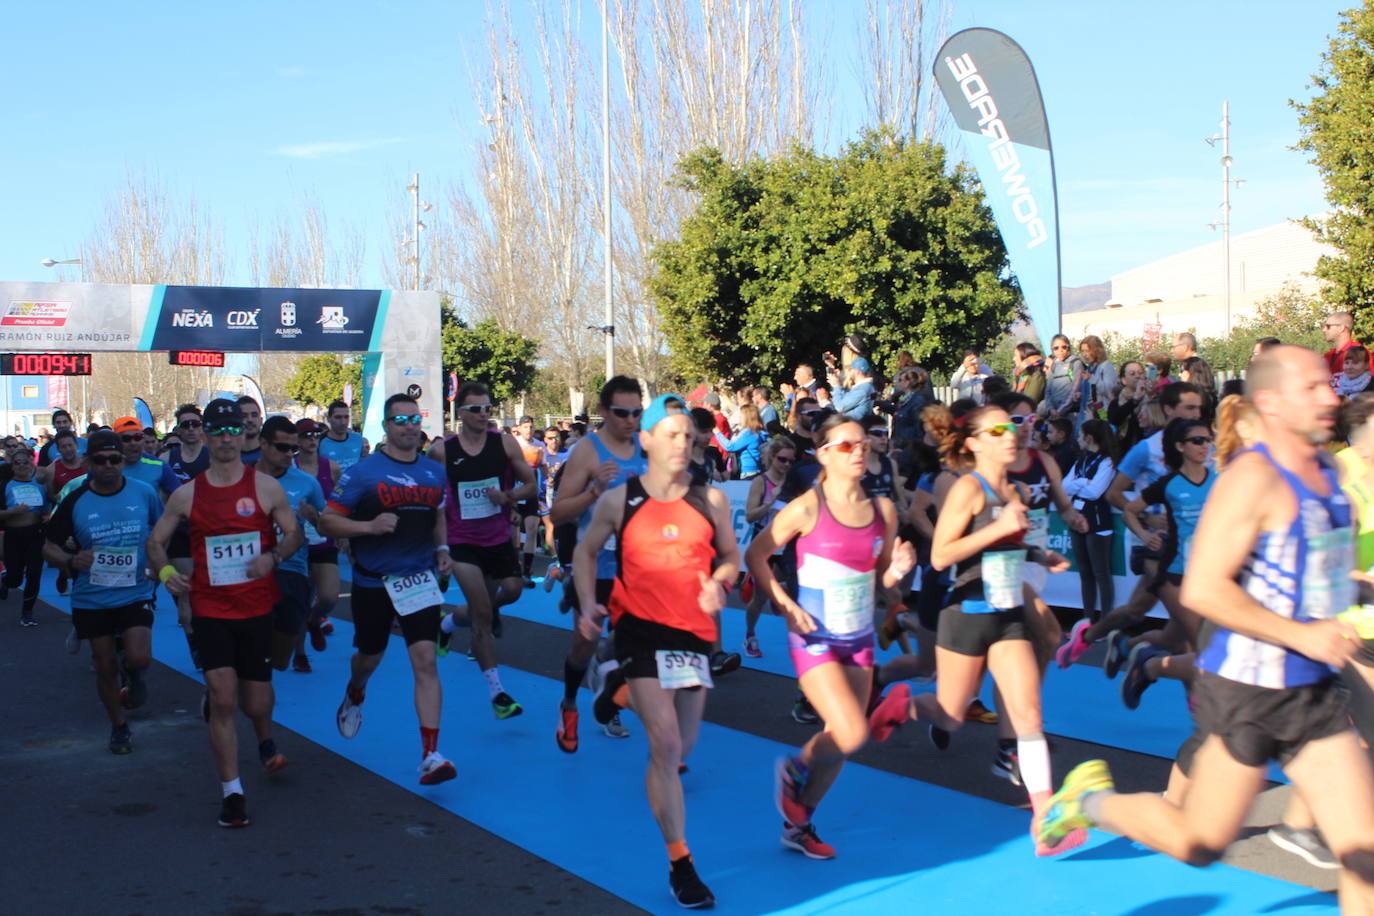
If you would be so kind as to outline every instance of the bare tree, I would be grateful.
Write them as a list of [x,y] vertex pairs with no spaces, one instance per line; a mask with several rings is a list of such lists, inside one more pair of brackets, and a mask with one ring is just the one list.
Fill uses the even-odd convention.
[[950,0],[866,0],[866,17],[862,33],[860,74],[871,126],[889,126],[897,135],[918,139],[933,139],[943,135],[947,114],[939,96],[932,72],[935,55],[947,36],[951,13]]
[[299,221],[298,226],[280,215],[264,237],[254,232],[250,257],[253,283],[270,287],[349,288],[356,287],[360,279],[365,250],[363,238],[356,228],[332,229],[322,205],[314,194],[304,194],[295,209]]

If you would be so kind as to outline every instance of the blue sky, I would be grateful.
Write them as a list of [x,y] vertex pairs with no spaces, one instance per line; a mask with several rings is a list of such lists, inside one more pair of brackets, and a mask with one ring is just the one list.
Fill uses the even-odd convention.
[[[0,280],[54,280],[40,259],[72,257],[130,171],[145,172],[179,193],[190,193],[224,228],[230,244],[230,283],[249,283],[247,247],[253,225],[265,227],[307,193],[317,196],[331,216],[359,226],[368,241],[366,285],[381,285],[387,215],[415,170],[429,186],[465,177],[478,125],[467,78],[477,60],[486,4],[472,0],[272,3],[245,0],[235,4],[135,3],[11,4],[6,13],[7,48],[0,65]],[[1079,286],[1216,238],[1207,228],[1220,205],[1219,153],[1200,142],[1217,129],[1222,99],[1231,100],[1234,174],[1248,180],[1233,196],[1233,231],[1241,232],[1325,209],[1318,175],[1291,146],[1297,139],[1296,117],[1286,100],[1303,97],[1344,3],[1054,0],[955,0],[952,29],[981,25],[1005,31],[1027,48],[1045,94],[1058,171],[1065,284]],[[812,34],[825,36],[833,91],[831,143],[845,140],[862,125],[862,100],[854,80],[861,0],[814,0],[809,5]],[[520,0],[511,7],[520,18],[529,6]]]

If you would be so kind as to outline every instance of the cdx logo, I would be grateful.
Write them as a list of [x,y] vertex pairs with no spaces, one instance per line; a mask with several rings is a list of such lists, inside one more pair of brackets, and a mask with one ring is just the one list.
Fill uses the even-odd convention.
[[227,312],[226,323],[229,328],[246,329],[258,329],[258,317],[261,309],[249,310],[235,310]]

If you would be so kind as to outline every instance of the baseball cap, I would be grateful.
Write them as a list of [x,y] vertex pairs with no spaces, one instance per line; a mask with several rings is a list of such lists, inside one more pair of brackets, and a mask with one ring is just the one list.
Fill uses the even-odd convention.
[[123,447],[120,438],[114,431],[107,429],[100,429],[91,434],[87,441],[87,453],[91,454],[99,451],[112,450],[119,451]]
[[867,373],[871,371],[871,366],[868,360],[863,357],[856,357],[850,364],[853,369],[860,372]]
[[318,432],[323,432],[325,428],[324,425],[310,418],[302,418],[296,422],[295,429],[298,434],[302,434]]
[[655,425],[669,416],[678,413],[687,414],[688,412],[685,401],[681,397],[674,394],[663,394],[656,397],[644,411],[641,417],[640,427],[641,431],[651,431]]
[[204,427],[241,426],[243,422],[242,411],[236,402],[222,398],[216,398],[206,405],[202,415]]
[[128,416],[116,419],[113,424],[112,428],[115,433],[120,434],[134,432],[143,433],[143,426],[136,417]]

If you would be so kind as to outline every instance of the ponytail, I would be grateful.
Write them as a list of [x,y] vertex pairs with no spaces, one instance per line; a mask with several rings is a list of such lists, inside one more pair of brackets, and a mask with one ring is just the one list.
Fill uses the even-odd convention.
[[1218,470],[1223,470],[1233,457],[1253,443],[1256,431],[1254,425],[1258,418],[1253,406],[1244,396],[1232,394],[1222,399],[1217,408],[1215,444],[1215,457]]
[[962,468],[970,463],[965,444],[977,427],[978,421],[985,412],[1002,409],[993,405],[976,406],[956,416],[952,408],[960,406],[957,402],[950,407],[940,404],[931,405],[922,411],[921,419],[926,429],[936,437],[941,460],[950,468]]

